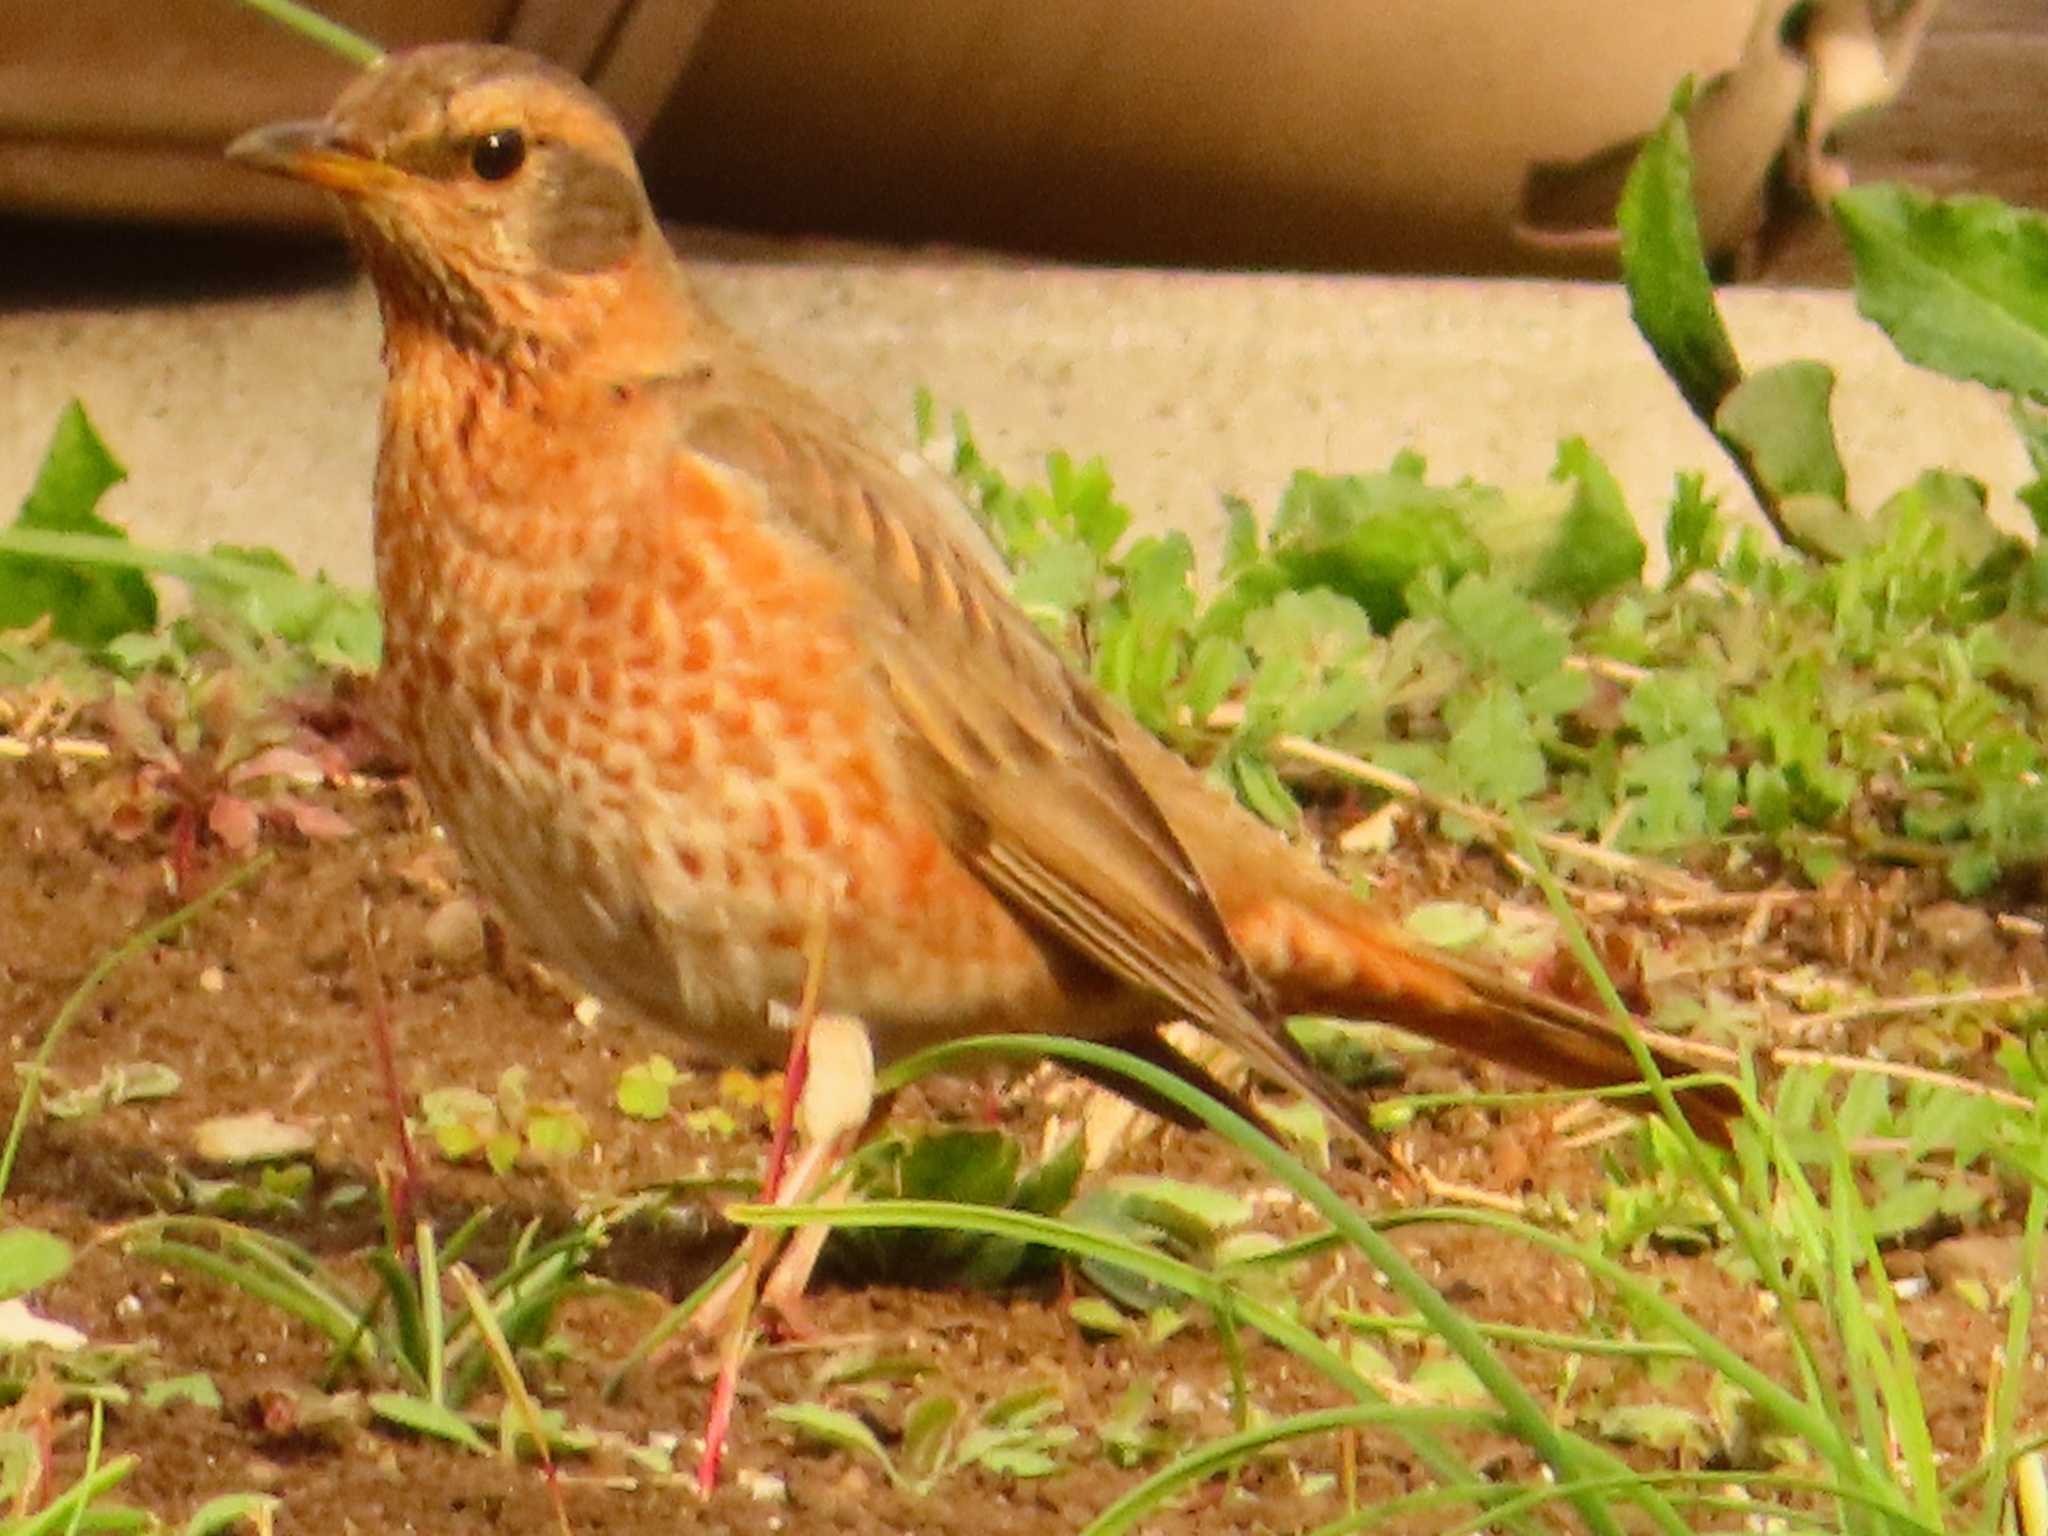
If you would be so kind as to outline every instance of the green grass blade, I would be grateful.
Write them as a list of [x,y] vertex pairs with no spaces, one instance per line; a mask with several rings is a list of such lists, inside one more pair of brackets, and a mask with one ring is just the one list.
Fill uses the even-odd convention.
[[685,1298],[667,1310],[659,1321],[645,1333],[606,1378],[601,1389],[601,1395],[607,1402],[615,1399],[629,1377],[694,1316],[705,1304],[743,1265],[743,1257],[736,1253],[715,1269]]
[[351,63],[364,67],[375,65],[383,59],[383,52],[375,43],[296,0],[241,0],[246,7],[273,20]]
[[278,1278],[249,1263],[240,1262],[200,1246],[171,1238],[137,1243],[128,1251],[146,1262],[174,1265],[197,1272],[238,1289],[302,1322],[339,1344],[347,1340],[352,1330],[353,1318],[344,1313],[339,1320],[322,1299],[309,1295],[304,1287]]
[[442,1293],[442,1267],[437,1257],[434,1234],[430,1223],[423,1220],[417,1224],[415,1242],[419,1280],[418,1292],[421,1329],[425,1349],[424,1370],[427,1400],[438,1408],[450,1407],[446,1394],[446,1360],[447,1340]]
[[5,1197],[29,1120],[39,1099],[40,1085],[57,1046],[92,994],[116,969],[171,936],[235,890],[245,884],[272,861],[275,855],[265,852],[224,877],[198,897],[157,922],[139,930],[99,960],[64,1001],[33,1058],[23,1074],[23,1084],[0,1157],[0,1199]]
[[[1462,1208],[1399,1212],[1378,1219],[1382,1228],[1438,1223],[1473,1225],[1508,1233],[1573,1261],[1619,1293],[1630,1308],[1677,1336],[1701,1361],[1754,1398],[1767,1414],[1811,1445],[1852,1489],[1866,1492],[1883,1479],[1873,1479],[1872,1468],[1853,1438],[1836,1432],[1836,1423],[1818,1408],[1792,1393],[1753,1365],[1655,1289],[1597,1250],[1534,1226],[1488,1211]],[[1880,1505],[1892,1503],[1880,1492],[1873,1496]]]
[[1185,1488],[1230,1469],[1263,1450],[1311,1436],[1345,1429],[1402,1424],[1482,1430],[1502,1428],[1498,1416],[1446,1406],[1355,1405],[1296,1414],[1203,1443],[1122,1495],[1079,1532],[1077,1536],[1119,1536],[1161,1509],[1168,1499]]
[[[845,1228],[922,1228],[987,1233],[1113,1264],[1211,1306],[1222,1283],[1213,1275],[1148,1248],[1051,1218],[993,1207],[961,1206],[942,1202],[895,1200],[831,1206],[790,1206],[736,1205],[727,1209],[728,1218],[749,1226],[794,1227],[816,1223]],[[1238,1318],[1333,1383],[1366,1403],[1384,1403],[1378,1389],[1312,1332],[1277,1310],[1240,1294],[1231,1303]],[[1499,1496],[1447,1448],[1420,1429],[1409,1429],[1408,1441],[1437,1477],[1485,1502]],[[1579,1437],[1554,1432],[1569,1443],[1567,1453],[1584,1456],[1606,1471],[1621,1464],[1609,1451]],[[1374,1232],[1374,1247],[1383,1253],[1394,1250]],[[1653,1492],[1643,1502],[1669,1510]],[[1093,1047],[1109,1057],[1122,1054]]]

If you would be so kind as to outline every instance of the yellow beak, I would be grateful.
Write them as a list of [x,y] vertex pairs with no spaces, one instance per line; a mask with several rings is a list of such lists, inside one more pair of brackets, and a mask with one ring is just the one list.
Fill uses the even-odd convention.
[[402,173],[341,141],[323,120],[281,122],[252,130],[233,141],[225,151],[227,158],[252,167],[292,178],[342,194],[358,195],[388,188],[402,178]]

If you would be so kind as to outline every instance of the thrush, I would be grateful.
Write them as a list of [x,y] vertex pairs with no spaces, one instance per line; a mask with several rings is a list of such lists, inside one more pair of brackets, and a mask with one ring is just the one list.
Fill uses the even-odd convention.
[[[1567,1003],[1408,937],[1319,864],[1232,802],[1075,669],[1004,593],[963,524],[822,403],[780,375],[706,310],[663,239],[621,128],[591,91],[550,65],[506,48],[444,44],[393,55],[352,84],[323,119],[256,130],[231,155],[332,191],[381,304],[386,377],[374,491],[376,567],[394,719],[431,806],[481,886],[542,953],[596,991],[670,1025],[698,1054],[745,1062],[777,1058],[787,1042],[767,1017],[802,991],[813,917],[824,925],[818,1004],[863,1022],[882,1060],[958,1036],[1026,1030],[1120,1043],[1193,1073],[1157,1032],[1185,1018],[1364,1135],[1359,1107],[1320,1076],[1283,1026],[1290,1013],[1383,1021],[1570,1088],[1634,1083],[1637,1062],[1613,1027]],[[1736,1097],[1712,1084],[1680,1094],[1693,1125],[1722,1141]]]

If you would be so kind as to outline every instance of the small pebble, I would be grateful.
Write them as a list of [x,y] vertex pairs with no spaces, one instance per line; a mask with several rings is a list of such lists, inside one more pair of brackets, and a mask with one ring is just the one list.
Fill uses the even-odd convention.
[[472,964],[483,955],[485,943],[483,919],[476,902],[467,896],[456,896],[442,903],[426,920],[421,934],[429,951],[442,965],[457,966]]
[[280,1160],[309,1152],[316,1142],[311,1130],[281,1120],[266,1110],[246,1114],[218,1117],[200,1123],[192,1133],[194,1151],[204,1161],[238,1166]]

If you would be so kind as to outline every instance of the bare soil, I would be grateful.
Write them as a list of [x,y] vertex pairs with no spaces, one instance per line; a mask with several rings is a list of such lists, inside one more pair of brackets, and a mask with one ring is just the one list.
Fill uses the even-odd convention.
[[[429,942],[432,918],[459,890],[454,862],[402,779],[333,797],[357,831],[339,842],[282,841],[274,863],[167,943],[123,967],[92,998],[56,1057],[53,1088],[81,1086],[119,1063],[164,1062],[183,1077],[171,1097],[32,1126],[5,1217],[62,1233],[82,1258],[37,1304],[101,1344],[135,1345],[128,1385],[204,1371],[220,1389],[222,1408],[116,1406],[104,1452],[141,1458],[120,1496],[176,1522],[211,1495],[258,1488],[282,1495],[280,1530],[490,1532],[554,1528],[549,1489],[539,1470],[367,1425],[316,1423],[326,1345],[298,1322],[217,1282],[140,1261],[124,1248],[121,1224],[152,1215],[174,1170],[202,1171],[191,1137],[211,1117],[264,1109],[314,1132],[315,1188],[303,1211],[267,1223],[333,1261],[353,1263],[379,1236],[373,1201],[327,1211],[322,1198],[392,1165],[394,1142],[370,1043],[363,933],[385,984],[405,1089],[490,1088],[508,1063],[527,1067],[533,1097],[574,1103],[591,1126],[591,1146],[573,1162],[494,1175],[427,1154],[424,1206],[443,1234],[484,1205],[496,1212],[477,1261],[485,1267],[529,1218],[560,1229],[582,1200],[688,1175],[759,1173],[766,1123],[705,1072],[686,1077],[667,1122],[629,1120],[613,1102],[621,1069],[680,1042],[639,1021],[607,1014],[584,1023],[516,945],[474,953]],[[1066,1314],[1071,1277],[997,1293],[825,1282],[814,1300],[818,1337],[761,1349],[748,1364],[725,1485],[710,1500],[614,1455],[562,1462],[561,1489],[573,1531],[1041,1533],[1074,1531],[1145,1473],[1111,1464],[1098,1433],[1134,1379],[1155,1379],[1160,1425],[1178,1445],[1230,1430],[1228,1362],[1213,1328],[1198,1323],[1160,1344],[1087,1338]],[[0,1004],[13,1058],[24,1061],[81,976],[127,935],[175,907],[169,834],[111,835],[105,810],[121,769],[38,752],[0,767]],[[1960,969],[1987,987],[2040,973],[2044,955],[2024,924],[1956,935],[1910,916],[1933,891],[1894,875],[1787,902],[1759,922],[1753,906],[1680,922],[1637,909],[1629,931],[1661,960],[1758,978],[1816,964],[1848,984],[1896,994]],[[685,1295],[732,1247],[734,1233],[703,1198],[665,1219],[621,1230],[597,1262],[615,1289],[572,1304],[561,1320],[568,1351],[536,1379],[569,1423],[642,1442],[673,1435],[679,1475],[690,1467],[706,1403],[709,1361],[685,1349],[639,1372],[615,1402],[598,1385],[671,1299]],[[948,1390],[968,1413],[1041,1382],[1058,1391],[1056,1422],[1079,1431],[1053,1476],[1025,1479],[961,1469],[922,1497],[896,1488],[870,1460],[804,1445],[767,1416],[772,1404],[819,1400],[863,1414],[888,1442],[917,1394]],[[1597,1209],[1604,1156],[1629,1162],[1632,1136],[1576,1148],[1544,1112],[1461,1109],[1419,1121],[1400,1147],[1425,1176],[1508,1201],[1537,1194]],[[1549,1328],[1622,1330],[1625,1320],[1572,1268],[1484,1232],[1440,1227],[1399,1237],[1426,1274],[1476,1317]],[[1314,1480],[1339,1468],[1339,1446],[1326,1440],[1201,1487],[1147,1531],[1303,1531],[1342,1513],[1343,1494]],[[1970,1454],[2004,1314],[1974,1303],[1968,1287],[1936,1285],[1905,1305],[1943,1447]],[[1767,1369],[1787,1371],[1783,1332],[1712,1256],[1662,1253],[1641,1261],[1695,1315]],[[1586,1427],[1611,1406],[1651,1397],[1703,1406],[1704,1377],[1591,1358],[1566,1382],[1557,1356],[1517,1350],[1514,1366]],[[1449,894],[1491,905],[1507,882],[1494,859],[1414,843],[1376,872],[1394,906]],[[1134,1143],[1114,1165],[1255,1192],[1264,1182],[1210,1138],[1171,1131]],[[996,1092],[939,1088],[898,1115],[997,1120],[1036,1146],[1052,1096],[1034,1079]],[[1256,1408],[1278,1415],[1333,1400],[1293,1359],[1254,1343],[1246,1362]],[[1357,1498],[1372,1503],[1425,1478],[1398,1443],[1367,1438],[1356,1447]],[[1307,1280],[1312,1304],[1402,1311],[1370,1274],[1322,1265]],[[920,1359],[916,1380],[854,1388],[824,1380],[857,1349]],[[1417,1182],[1351,1167],[1337,1184],[1369,1210],[1418,1201]],[[42,1408],[68,1476],[83,1463],[83,1416]],[[1410,1087],[1474,1082],[1474,1068],[1436,1053],[1413,1059]],[[1850,1024],[1809,1043],[1856,1053],[1913,1024]],[[713,1104],[739,1116],[737,1135],[691,1132],[683,1116]],[[1527,1458],[1508,1445],[1465,1447],[1480,1465],[1511,1473]],[[1933,1229],[1892,1259],[1910,1273],[1950,1234]],[[2013,1230],[1997,1196],[1972,1240]],[[1955,1043],[1948,1065],[1969,1071],[1989,1046]],[[2048,1414],[2048,1379],[2027,1382],[2028,1415]],[[1403,1367],[1426,1357],[1419,1344],[1382,1344]],[[214,855],[191,877],[202,886],[229,868]],[[1646,1466],[1699,1455],[1636,1449]]]

